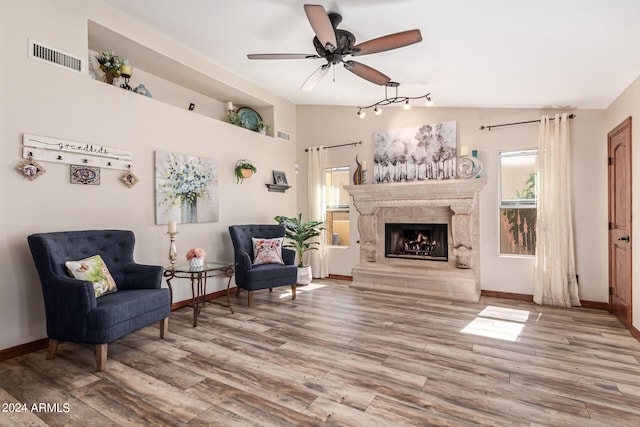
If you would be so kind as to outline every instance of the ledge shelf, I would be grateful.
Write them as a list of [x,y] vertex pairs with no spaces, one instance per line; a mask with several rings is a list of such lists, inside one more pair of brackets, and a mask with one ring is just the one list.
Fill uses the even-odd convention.
[[283,193],[290,188],[292,187],[288,185],[276,184],[264,184],[268,187],[268,191],[273,192],[278,192]]

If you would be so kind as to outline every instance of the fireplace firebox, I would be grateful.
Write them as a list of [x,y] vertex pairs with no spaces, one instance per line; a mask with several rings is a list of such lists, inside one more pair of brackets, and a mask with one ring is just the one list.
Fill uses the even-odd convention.
[[399,258],[419,260],[439,261],[448,262],[448,228],[447,224],[385,223],[385,257],[390,258]]

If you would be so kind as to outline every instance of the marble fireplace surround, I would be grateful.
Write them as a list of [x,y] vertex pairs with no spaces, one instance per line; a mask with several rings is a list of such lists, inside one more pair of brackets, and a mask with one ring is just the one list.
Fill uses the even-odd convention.
[[[463,301],[479,302],[480,295],[479,213],[478,204],[479,193],[486,185],[486,179],[456,179],[448,180],[356,185],[344,186],[345,190],[352,196],[355,207],[359,214],[358,227],[360,238],[360,263],[352,269],[353,281],[351,287],[369,290],[437,297]],[[446,223],[448,227],[448,262],[391,258],[385,258],[384,241],[385,223]]]

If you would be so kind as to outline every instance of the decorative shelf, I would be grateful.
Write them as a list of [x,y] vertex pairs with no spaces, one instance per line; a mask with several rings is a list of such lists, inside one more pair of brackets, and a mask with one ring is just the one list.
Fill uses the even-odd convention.
[[288,185],[276,184],[265,184],[268,188],[270,192],[278,192],[283,193],[290,188],[292,187]]

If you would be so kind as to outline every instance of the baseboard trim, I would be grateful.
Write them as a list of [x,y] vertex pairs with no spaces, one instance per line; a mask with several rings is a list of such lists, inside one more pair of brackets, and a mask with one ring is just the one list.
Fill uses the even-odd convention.
[[506,299],[529,302],[533,302],[533,296],[531,295],[515,293],[494,291],[486,290],[481,290],[481,296],[488,297]]
[[347,281],[353,281],[353,277],[348,275],[341,275],[333,274],[329,274],[328,279],[340,280]]
[[0,351],[0,362],[2,362],[10,359],[28,354],[32,352],[48,348],[48,338],[44,338],[42,339],[31,342],[8,348]]
[[[481,296],[505,299],[517,300],[518,301],[533,302],[533,295],[525,294],[514,293],[494,291],[486,290],[481,290]],[[604,302],[589,301],[585,300],[580,300],[581,306],[575,308],[587,308],[603,310],[608,311],[609,307],[608,303]]]
[[640,330],[636,329],[633,325],[630,325],[629,329],[631,334],[636,340],[640,342]]
[[[205,295],[205,300],[208,301],[222,297],[226,297],[227,290],[225,289],[214,292]],[[188,306],[192,304],[192,299],[188,299],[171,304],[171,311],[174,311],[183,307]],[[229,295],[232,296],[236,294],[237,288],[233,287],[229,289]]]
[[587,308],[598,309],[602,310],[609,311],[609,306],[608,302],[598,302],[594,301],[580,300],[580,301],[582,308]]

